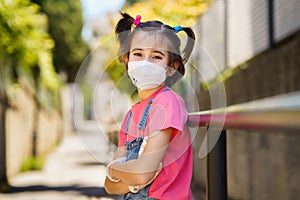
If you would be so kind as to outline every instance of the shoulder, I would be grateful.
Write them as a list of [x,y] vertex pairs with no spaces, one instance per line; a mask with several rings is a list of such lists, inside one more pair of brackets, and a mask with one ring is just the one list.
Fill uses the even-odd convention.
[[155,98],[153,103],[161,104],[176,105],[183,105],[185,104],[182,98],[170,88],[167,88],[167,90],[164,90],[158,94]]
[[159,93],[155,98],[153,102],[153,111],[157,111],[158,110],[163,111],[167,114],[166,115],[176,116],[174,115],[181,115],[183,116],[187,114],[187,109],[185,103],[182,98],[171,89],[169,87],[169,90]]

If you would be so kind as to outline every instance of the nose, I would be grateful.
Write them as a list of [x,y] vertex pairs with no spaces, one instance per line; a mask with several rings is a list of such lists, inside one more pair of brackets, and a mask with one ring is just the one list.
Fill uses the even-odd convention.
[[144,59],[150,62],[151,62],[152,58],[151,60],[151,51],[147,49],[144,51]]
[[146,53],[144,58],[146,58],[144,59],[150,62],[151,62],[151,55],[148,53]]
[[149,62],[153,62],[151,59],[150,55],[149,57],[145,57],[145,59],[144,60]]
[[152,62],[151,59],[146,58],[145,60],[149,62]]

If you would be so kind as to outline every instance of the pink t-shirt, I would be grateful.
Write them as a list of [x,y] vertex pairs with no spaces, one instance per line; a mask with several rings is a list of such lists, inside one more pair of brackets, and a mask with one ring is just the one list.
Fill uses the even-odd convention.
[[[190,187],[192,172],[193,159],[192,156],[192,147],[191,140],[188,128],[186,127],[187,117],[187,113],[185,104],[181,97],[179,96],[168,87],[164,87],[153,94],[147,99],[132,106],[131,112],[133,113],[128,128],[128,137],[126,133],[126,126],[130,112],[126,115],[119,133],[119,146],[125,146],[126,140],[131,141],[137,137],[142,135],[144,136],[156,130],[161,130],[169,128],[173,128],[174,130],[172,134],[170,143],[163,159],[163,168],[150,187],[148,195],[153,198],[161,200],[191,200],[192,198]],[[150,99],[153,99],[150,109],[149,116],[147,122],[146,130],[143,132],[139,131],[138,125],[145,109]]]

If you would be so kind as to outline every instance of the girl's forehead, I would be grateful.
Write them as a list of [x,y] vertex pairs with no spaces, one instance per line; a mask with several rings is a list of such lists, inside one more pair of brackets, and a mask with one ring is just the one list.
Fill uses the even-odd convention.
[[164,36],[158,33],[153,31],[149,32],[143,31],[137,31],[134,35],[131,42],[130,49],[130,50],[135,49],[157,49],[164,50],[168,51],[169,49],[167,43],[169,42],[167,38]]

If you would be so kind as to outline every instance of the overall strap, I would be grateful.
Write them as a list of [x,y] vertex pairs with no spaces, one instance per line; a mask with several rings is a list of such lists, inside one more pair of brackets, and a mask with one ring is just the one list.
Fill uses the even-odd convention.
[[139,123],[138,128],[144,130],[146,129],[146,125],[149,114],[150,108],[152,103],[154,99],[155,98],[151,98],[148,103],[146,107]]
[[129,116],[128,116],[126,124],[126,135],[128,135],[129,126],[131,119],[132,115],[132,111],[130,110]]
[[[144,111],[138,126],[139,129],[144,130],[146,129],[147,120],[149,115],[150,109],[151,106],[153,102],[155,97],[154,97],[150,99]],[[128,131],[130,122],[132,117],[132,112],[131,110],[127,119],[126,126],[126,133],[128,136]],[[166,92],[170,90],[169,88],[166,88],[161,91],[162,92]]]
[[162,92],[166,92],[170,90],[169,88],[164,88],[166,89],[162,90]]
[[[147,120],[149,115],[150,109],[151,106],[153,102],[155,97],[154,97],[150,99],[145,109],[141,119],[139,123],[138,128],[144,130],[146,129]],[[169,88],[166,88],[161,91],[162,92],[166,92],[170,90]]]

